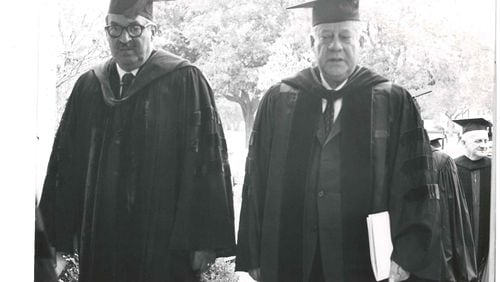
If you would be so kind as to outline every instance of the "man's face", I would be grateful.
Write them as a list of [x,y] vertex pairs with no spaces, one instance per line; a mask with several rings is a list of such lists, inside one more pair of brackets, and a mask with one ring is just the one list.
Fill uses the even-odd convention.
[[473,161],[481,159],[488,155],[488,138],[487,131],[471,131],[465,134],[464,134],[462,142],[463,142],[466,152],[466,156]]
[[358,22],[349,21],[344,22],[320,24],[314,27],[314,36],[311,37],[311,42],[316,58],[318,65],[326,79],[330,84],[332,80],[336,84],[340,83],[347,79],[354,70],[358,62],[359,34]]
[[[115,38],[111,37],[107,32],[107,38],[112,55],[120,67],[126,71],[130,71],[139,68],[148,58],[151,53],[152,29],[148,26],[152,23],[142,16],[138,16],[134,19],[128,18],[122,15],[114,14],[108,14],[107,19],[107,25],[110,26],[117,25],[123,27],[124,29],[122,33],[119,37]],[[140,36],[132,38],[125,28],[131,24],[139,24],[146,27]]]

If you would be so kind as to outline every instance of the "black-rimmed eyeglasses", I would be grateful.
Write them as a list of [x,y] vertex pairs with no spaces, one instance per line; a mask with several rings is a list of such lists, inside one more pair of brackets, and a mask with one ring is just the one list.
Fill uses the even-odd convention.
[[131,38],[136,38],[141,36],[145,28],[150,26],[154,26],[154,24],[147,24],[144,26],[140,24],[136,23],[132,23],[125,27],[123,26],[114,24],[106,26],[105,29],[109,36],[113,38],[117,38],[121,36],[123,32],[123,30],[126,30],[128,34]]

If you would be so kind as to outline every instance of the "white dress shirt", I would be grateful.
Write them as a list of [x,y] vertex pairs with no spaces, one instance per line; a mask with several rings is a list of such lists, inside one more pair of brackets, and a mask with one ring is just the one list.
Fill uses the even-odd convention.
[[138,68],[128,72],[124,70],[117,64],[116,63],[117,68],[118,76],[119,74],[120,84],[120,95],[121,97],[122,88],[121,83],[123,75],[127,73],[132,73],[135,77],[139,69],[140,68]]
[[[344,87],[347,81],[347,79],[340,84],[334,89],[330,86],[320,71],[320,75],[322,84],[325,88],[329,90],[333,90],[337,91]],[[334,101],[334,114],[333,121],[335,122],[339,114],[342,107],[342,99],[344,98],[340,98]],[[323,98],[322,101],[322,112],[324,112],[326,108],[327,102],[327,100]]]

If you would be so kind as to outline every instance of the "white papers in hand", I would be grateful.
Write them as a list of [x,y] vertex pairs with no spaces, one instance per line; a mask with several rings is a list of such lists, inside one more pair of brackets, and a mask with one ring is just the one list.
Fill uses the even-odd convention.
[[370,251],[371,262],[375,277],[377,281],[389,278],[391,259],[391,254],[393,249],[392,245],[389,212],[386,211],[368,215],[367,222]]

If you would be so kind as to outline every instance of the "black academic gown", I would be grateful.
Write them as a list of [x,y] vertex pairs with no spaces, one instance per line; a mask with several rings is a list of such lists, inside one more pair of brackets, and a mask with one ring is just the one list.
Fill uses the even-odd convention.
[[[323,87],[319,81],[317,68],[303,70],[296,76],[272,87],[263,98],[257,114],[247,159],[237,250],[236,269],[246,271],[255,268],[261,268],[262,281],[307,281],[314,255],[315,240],[319,237],[323,267],[327,281],[369,281],[374,279],[370,267],[366,218],[369,213],[389,209],[394,249],[392,259],[418,277],[438,280],[440,274],[439,217],[438,189],[433,168],[431,150],[418,112],[409,93],[394,84],[386,88],[377,86],[386,80],[364,68],[357,68],[341,91],[345,91],[340,119],[341,127],[339,133],[333,133],[332,140],[339,143],[336,149],[340,158],[324,155],[327,171],[338,170],[336,174],[326,178],[327,190],[321,188],[321,180],[315,172],[320,171],[319,162],[322,158],[317,130],[321,114],[321,102]],[[307,214],[313,214],[315,208],[319,216],[308,218]],[[315,201],[319,206],[311,208],[308,203]]]
[[489,246],[490,226],[491,174],[491,159],[486,157],[476,161],[472,161],[464,155],[455,159],[461,183],[464,191],[468,206],[476,249],[477,257],[478,269],[481,273],[487,262]]
[[467,204],[460,182],[458,175],[457,168],[452,158],[439,149],[433,148],[433,160],[438,173],[438,182],[440,189],[440,198],[442,218],[442,233],[443,257],[442,281],[456,281],[460,282],[473,281],[477,278],[476,257],[474,242]]
[[67,103],[55,140],[40,205],[50,239],[57,251],[70,252],[74,251],[74,240],[80,256],[80,282],[123,282],[188,281],[194,277],[190,267],[190,252],[197,250],[216,250],[219,256],[234,254],[234,220],[230,176],[225,139],[211,89],[199,70],[182,59],[163,51],[155,51],[140,69],[133,83],[121,99],[116,98],[119,87],[115,63],[112,59],[82,75],[76,83]]

